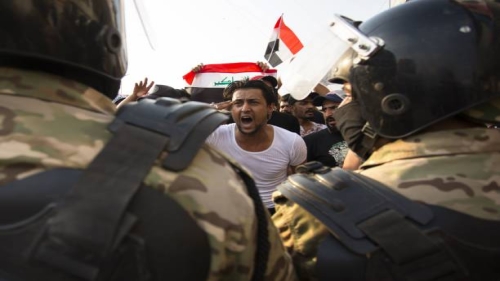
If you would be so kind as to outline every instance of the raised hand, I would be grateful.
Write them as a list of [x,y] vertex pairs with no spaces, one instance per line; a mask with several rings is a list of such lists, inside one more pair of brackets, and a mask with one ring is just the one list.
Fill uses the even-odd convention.
[[139,83],[135,83],[134,89],[132,94],[128,95],[127,97],[118,104],[116,108],[118,109],[128,103],[136,101],[140,98],[146,96],[154,84],[154,80],[153,82],[152,80],[148,86],[148,78],[145,78],[144,81],[140,81]]
[[203,64],[201,63],[199,64],[190,70],[193,71],[191,72],[198,73],[203,68]]
[[149,91],[152,87],[154,85],[154,81],[151,81],[149,85],[148,84],[148,79],[147,77],[143,80],[145,81],[140,81],[139,83],[135,83],[134,89],[132,94],[136,100],[147,95]]
[[269,65],[265,62],[258,61],[257,64],[261,69],[262,72],[264,72],[268,70],[269,69],[270,69]]

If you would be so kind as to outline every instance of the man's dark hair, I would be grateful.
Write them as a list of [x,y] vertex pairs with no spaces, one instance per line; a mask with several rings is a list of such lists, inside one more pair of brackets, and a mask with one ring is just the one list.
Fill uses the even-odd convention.
[[288,102],[291,95],[290,94],[286,94],[280,97],[280,101]]
[[234,81],[225,88],[223,92],[223,96],[224,100],[232,100],[233,93],[237,90],[244,89],[259,89],[261,90],[266,101],[267,105],[276,104],[276,100],[275,95],[273,89],[266,84],[260,80],[253,80],[246,79],[242,80]]

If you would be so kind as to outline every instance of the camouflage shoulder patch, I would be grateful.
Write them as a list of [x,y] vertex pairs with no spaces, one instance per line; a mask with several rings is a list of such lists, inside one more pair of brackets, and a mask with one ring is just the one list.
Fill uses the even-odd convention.
[[114,114],[115,107],[111,100],[94,89],[74,81],[50,74],[11,68],[0,68],[0,94],[18,95],[47,100],[80,108],[108,114]]
[[500,131],[495,129],[479,128],[452,130],[418,135],[388,144],[374,154],[363,165],[360,173],[386,184],[396,191],[411,199],[441,206],[477,217],[490,220],[500,220]]

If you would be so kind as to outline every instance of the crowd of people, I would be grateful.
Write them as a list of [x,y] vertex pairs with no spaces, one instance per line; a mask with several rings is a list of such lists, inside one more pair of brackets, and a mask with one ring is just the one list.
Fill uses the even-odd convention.
[[[500,139],[500,4],[492,0],[415,0],[386,11],[362,23],[336,16],[332,31],[339,39],[335,50],[342,50],[330,73],[330,83],[341,84],[341,89],[331,91],[321,83],[301,97],[278,94],[280,80],[266,75],[231,82],[224,90],[221,103],[191,102],[189,91],[156,84],[146,79],[137,83],[129,96],[115,99],[126,69],[121,1],[47,1],[20,5],[11,1],[0,2],[0,32],[4,39],[0,49],[0,280],[414,280],[500,280]],[[258,62],[263,71],[269,66]]]

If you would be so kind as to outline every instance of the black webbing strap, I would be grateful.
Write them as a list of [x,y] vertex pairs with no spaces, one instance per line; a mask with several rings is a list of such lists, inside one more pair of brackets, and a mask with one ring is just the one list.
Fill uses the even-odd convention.
[[392,262],[396,265],[393,269],[393,274],[406,280],[413,281],[439,280],[439,278],[458,276],[463,277],[460,273],[462,269],[457,266],[456,262],[445,249],[444,245],[440,246],[436,241],[432,241],[425,233],[416,227],[397,212],[393,210],[387,210],[359,224],[358,227],[365,232],[370,239],[376,242],[381,249],[390,257]]
[[375,143],[379,138],[379,137],[368,122],[367,121],[361,130],[362,134],[363,132],[363,137],[361,141],[361,145],[360,146],[359,151],[356,152],[358,156],[364,159],[366,159],[370,156],[372,148],[374,147]]
[[[365,257],[381,248],[390,257],[394,266],[394,274],[407,280],[434,280],[439,277],[461,276],[461,269],[443,246],[430,239],[425,233],[413,224],[425,225],[429,223],[433,217],[432,213],[428,207],[414,202],[394,192],[380,183],[358,174],[336,168],[329,171],[316,167],[317,174],[299,174],[291,176],[288,182],[277,187],[286,197],[300,205],[323,223],[338,240],[353,252]],[[346,259],[357,260],[347,254]],[[348,272],[343,272],[344,276],[348,276]]]
[[394,210],[387,210],[358,224],[358,227],[364,232],[381,247],[382,247],[395,263],[402,264],[412,261],[417,257],[424,257],[438,250],[434,242],[433,242],[417,228],[410,223],[406,221],[404,217]]
[[127,105],[118,112],[117,117],[108,128],[115,134],[84,172],[82,176],[72,190],[59,206],[54,217],[50,219],[45,230],[33,246],[33,257],[71,274],[87,280],[94,280],[99,273],[98,266],[129,231],[136,221],[135,217],[126,213],[126,208],[161,152],[165,150],[173,155],[166,158],[164,166],[175,171],[182,170],[189,165],[206,138],[226,117],[206,104],[193,102],[182,104],[174,99],[160,99],[156,101],[145,99],[139,102]]
[[[219,126],[229,118],[225,115],[211,110],[204,110],[191,115],[189,122],[193,122],[195,125],[189,132],[184,139],[180,140],[174,137],[171,140],[170,144],[172,146],[167,157],[163,162],[163,166],[168,169],[174,171],[179,171],[185,169],[190,164],[192,160],[198,152],[200,148],[205,142],[206,138]],[[183,124],[188,120],[178,123],[178,126],[186,127],[190,124]]]
[[383,184],[339,168],[334,169],[320,170],[322,173],[312,174],[295,174],[290,176],[288,181],[278,186],[278,190],[286,197],[300,205],[319,220],[349,248],[356,253],[364,255],[373,251],[378,248],[357,225],[382,211],[392,209],[396,210],[405,216],[421,224],[426,224],[433,218],[432,212],[425,206],[415,203],[387,188],[376,188]]
[[168,137],[127,124],[122,124],[113,137],[95,159],[83,173],[83,175],[63,201],[54,217],[50,219],[47,227],[34,254],[35,258],[74,275],[87,280],[92,280],[99,274],[97,265],[112,249],[115,239],[118,243],[120,239],[116,237],[117,233],[127,233],[129,228],[134,224],[134,217],[124,216],[127,206],[156,159],[168,141]]
[[[205,103],[197,102],[189,102],[182,104],[177,100],[168,98],[161,98],[155,101],[148,99],[143,99],[139,103],[129,107],[124,107],[120,112],[120,120],[141,127],[147,128],[170,137],[166,149],[169,153],[163,164],[164,167],[173,171],[179,171],[185,169],[190,163],[207,137],[221,124],[229,118]],[[145,110],[148,114],[144,114]]]

